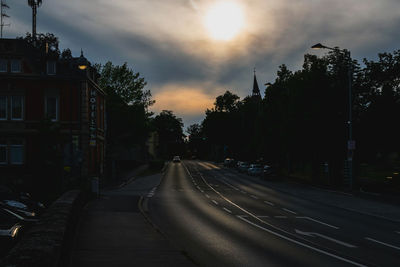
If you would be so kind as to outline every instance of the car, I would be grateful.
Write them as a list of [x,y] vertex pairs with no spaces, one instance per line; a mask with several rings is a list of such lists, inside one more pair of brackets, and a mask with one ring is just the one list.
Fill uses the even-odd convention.
[[7,209],[0,207],[0,252],[1,250],[0,256],[4,256],[2,254],[9,250],[16,243],[20,236],[21,232],[23,228],[23,224],[24,219],[20,216]]
[[235,159],[231,158],[226,158],[224,161],[224,166],[227,167],[234,167],[236,162]]
[[274,170],[271,166],[267,165],[264,165],[263,169],[263,173],[262,177],[265,178],[269,179],[275,177],[276,175],[275,171]]
[[173,162],[176,163],[180,162],[181,160],[179,156],[174,156],[173,158]]
[[29,193],[17,193],[12,190],[8,187],[0,184],[0,206],[11,210],[15,213],[20,215],[27,219],[36,219],[38,214],[39,215],[45,210],[45,206],[41,203],[35,200],[31,197]]
[[263,169],[261,165],[259,164],[251,164],[247,171],[247,174],[253,176],[259,176],[263,173]]
[[249,163],[245,162],[241,162],[238,168],[239,172],[247,173],[248,168],[250,167]]

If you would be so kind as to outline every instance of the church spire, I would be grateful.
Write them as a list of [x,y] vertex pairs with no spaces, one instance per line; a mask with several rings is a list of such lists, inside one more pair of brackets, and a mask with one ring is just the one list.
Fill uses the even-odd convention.
[[256,70],[254,67],[254,76],[253,87],[252,96],[261,97],[261,96],[258,84],[256,77]]

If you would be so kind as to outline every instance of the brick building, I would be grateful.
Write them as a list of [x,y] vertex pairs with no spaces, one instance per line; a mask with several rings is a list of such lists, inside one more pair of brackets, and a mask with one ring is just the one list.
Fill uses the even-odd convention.
[[105,142],[105,93],[96,83],[98,75],[95,70],[83,56],[75,58],[68,54],[60,57],[58,53],[47,46],[39,48],[24,40],[14,39],[0,39],[0,183],[45,186],[50,185],[59,186],[63,189],[71,185],[84,184],[90,177],[97,177],[101,178],[104,174]]

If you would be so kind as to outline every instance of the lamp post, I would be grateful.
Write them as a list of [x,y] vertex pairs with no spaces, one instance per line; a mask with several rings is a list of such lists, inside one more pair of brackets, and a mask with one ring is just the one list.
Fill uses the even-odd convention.
[[352,138],[352,81],[352,63],[351,54],[349,50],[345,50],[337,48],[333,48],[325,46],[320,43],[311,46],[312,49],[320,49],[337,50],[343,53],[347,57],[348,63],[348,119],[347,123],[348,127],[347,153],[348,172],[350,189],[354,188],[353,187],[353,153],[355,149],[355,142]]

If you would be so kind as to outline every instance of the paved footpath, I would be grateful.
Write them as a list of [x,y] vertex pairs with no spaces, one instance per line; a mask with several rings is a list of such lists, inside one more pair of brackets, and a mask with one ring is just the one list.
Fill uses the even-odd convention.
[[159,184],[162,176],[159,174],[151,176],[139,178],[121,188],[102,192],[99,198],[90,202],[85,206],[75,239],[70,262],[70,267],[95,267],[110,266],[114,267],[133,266],[191,266],[194,264],[189,260],[161,234],[153,228],[142,214],[138,206],[139,199],[150,191]]

